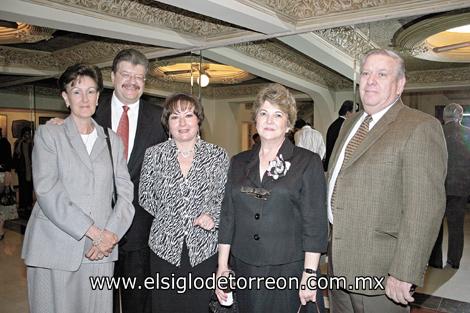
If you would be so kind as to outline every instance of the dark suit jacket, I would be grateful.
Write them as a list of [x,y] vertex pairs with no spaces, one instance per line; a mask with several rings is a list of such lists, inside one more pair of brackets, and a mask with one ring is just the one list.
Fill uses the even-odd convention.
[[[246,263],[258,266],[290,263],[304,258],[304,252],[322,252],[326,250],[327,242],[327,220],[325,202],[326,187],[321,161],[318,155],[308,150],[293,145],[290,141],[286,139],[279,151],[278,155],[282,154],[284,160],[290,162],[291,166],[286,175],[276,180],[265,174],[261,183],[259,176],[259,153],[260,145],[255,145],[253,150],[240,153],[232,158],[222,206],[219,230],[219,243],[226,244],[231,244],[231,251],[234,256]],[[241,192],[242,187],[264,188],[271,193],[266,200],[251,194]]]
[[[370,276],[385,277],[389,274],[401,280],[417,285],[422,285],[428,259],[438,234],[446,203],[445,188],[445,180],[447,164],[447,152],[441,125],[434,117],[405,106],[399,100],[385,114],[371,130],[343,167],[336,181],[336,207],[333,213],[332,253],[334,276],[345,276],[350,284],[359,276]],[[329,181],[341,151],[349,134],[363,111],[345,120],[332,154],[329,170]],[[353,291],[365,294],[383,294],[384,290],[359,289]]]
[[329,127],[327,131],[326,142],[326,151],[324,163],[324,170],[327,171],[329,162],[333,149],[341,128],[345,119],[346,118],[338,117]]
[[[161,124],[161,120],[162,108],[146,103],[142,100],[140,100],[136,134],[133,148],[127,165],[131,179],[134,185],[134,197],[133,204],[135,208],[135,214],[133,222],[130,228],[122,241],[120,248],[128,251],[137,250],[148,246],[148,238],[153,217],[139,205],[138,201],[139,197],[139,192],[140,174],[145,152],[147,148],[157,144],[166,140],[167,136]],[[111,103],[112,95],[101,99],[94,117],[97,122],[102,126],[111,128]]]
[[446,140],[448,153],[448,170],[446,182],[446,195],[462,196],[466,196],[470,195],[470,128],[463,126],[457,122],[451,122],[443,125],[443,128]]

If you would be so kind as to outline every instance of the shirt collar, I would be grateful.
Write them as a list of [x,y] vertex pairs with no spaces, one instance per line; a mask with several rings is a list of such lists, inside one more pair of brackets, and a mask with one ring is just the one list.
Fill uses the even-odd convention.
[[[112,106],[116,109],[120,108],[118,109],[122,110],[123,109],[121,108],[127,104],[122,103],[115,94],[115,92],[113,92],[112,101]],[[137,102],[130,104],[126,105],[129,107],[129,110],[131,110],[137,106],[139,104],[140,100],[140,98]]]

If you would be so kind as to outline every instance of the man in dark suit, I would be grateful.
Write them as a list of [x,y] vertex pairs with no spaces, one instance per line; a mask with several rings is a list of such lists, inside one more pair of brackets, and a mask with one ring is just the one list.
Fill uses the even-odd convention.
[[[403,59],[393,51],[381,49],[368,52],[362,60],[359,90],[364,110],[345,120],[332,153],[328,173],[328,215],[332,228],[328,262],[330,275],[345,277],[348,285],[332,286],[330,302],[332,313],[394,313],[409,312],[408,303],[413,302],[414,286],[422,286],[428,259],[438,233],[445,207],[445,182],[447,162],[447,151],[443,132],[439,121],[432,116],[405,106],[400,99],[406,80]],[[369,283],[361,284],[361,278],[370,279]]]
[[324,162],[324,170],[327,171],[330,157],[332,152],[340,130],[343,123],[347,118],[353,114],[354,106],[353,101],[349,100],[343,101],[343,103],[338,113],[339,117],[330,125],[327,131],[326,142],[326,152]]
[[[146,103],[140,99],[144,91],[145,79],[148,69],[148,61],[144,55],[138,51],[133,49],[119,51],[113,62],[111,77],[114,88],[113,96],[101,98],[94,119],[104,127],[109,127],[118,133],[123,140],[127,156],[129,173],[134,186],[134,197],[133,204],[135,208],[135,215],[132,225],[120,243],[119,250],[119,258],[115,267],[115,277],[137,277],[137,285],[142,285],[145,278],[151,276],[150,272],[148,238],[153,217],[146,212],[138,203],[139,195],[138,189],[142,164],[145,152],[147,148],[166,140],[167,136],[162,127],[161,122],[162,108]],[[120,289],[122,313],[151,313],[151,293],[143,288],[132,290]],[[119,312],[119,302],[115,301],[114,312]],[[119,299],[117,291],[114,299]]]
[[[448,241],[447,264],[453,268],[458,270],[463,252],[464,244],[464,231],[465,209],[470,192],[470,128],[461,125],[463,114],[463,109],[461,105],[454,103],[447,105],[444,109],[443,116],[444,122],[443,129],[447,145],[448,155],[448,171],[446,181],[446,193],[447,199],[445,215],[447,219],[448,231]],[[440,232],[430,258],[429,265],[438,268],[442,268],[442,225]]]

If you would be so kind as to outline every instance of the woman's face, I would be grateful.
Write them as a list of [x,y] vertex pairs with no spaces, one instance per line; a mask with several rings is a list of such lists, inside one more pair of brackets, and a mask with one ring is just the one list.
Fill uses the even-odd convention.
[[184,103],[182,106],[179,102],[174,112],[170,114],[168,123],[169,127],[169,131],[174,140],[178,142],[186,142],[191,141],[195,139],[197,135],[199,130],[198,119],[194,111],[194,105]]
[[67,107],[71,108],[71,115],[77,118],[84,119],[90,118],[95,112],[99,95],[96,82],[88,76],[79,76],[74,82],[71,82],[66,86],[66,91],[62,91],[62,96],[65,102]]
[[284,138],[289,129],[288,124],[288,114],[280,109],[278,105],[272,104],[268,101],[265,101],[260,107],[256,116],[256,125],[257,131],[262,141],[267,140],[280,140]]

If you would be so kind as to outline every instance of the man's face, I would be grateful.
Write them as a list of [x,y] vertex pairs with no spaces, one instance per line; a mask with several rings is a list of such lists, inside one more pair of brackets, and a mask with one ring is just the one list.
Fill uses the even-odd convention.
[[116,71],[111,73],[111,77],[114,88],[115,94],[120,101],[125,104],[131,104],[137,102],[143,94],[145,83],[145,77],[146,73],[144,65],[135,65],[127,61],[122,61],[118,63]]
[[399,63],[394,59],[386,55],[370,55],[366,60],[362,68],[359,87],[360,95],[365,111],[369,114],[377,113],[392,103],[402,92],[406,81],[405,77],[398,77]]

